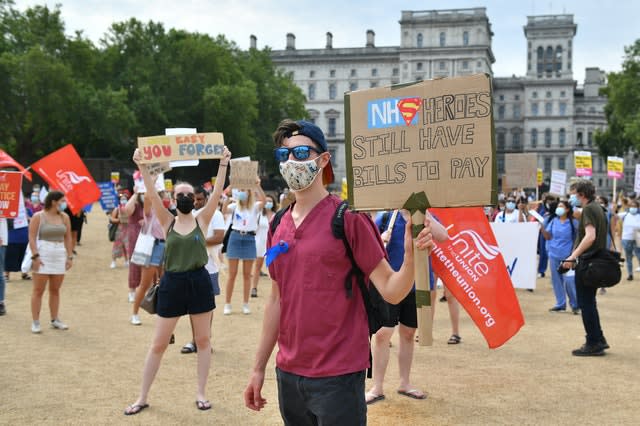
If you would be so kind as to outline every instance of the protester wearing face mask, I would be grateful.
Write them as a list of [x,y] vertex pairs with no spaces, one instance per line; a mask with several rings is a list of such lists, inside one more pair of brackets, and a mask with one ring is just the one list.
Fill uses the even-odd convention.
[[[126,195],[122,194],[119,201],[119,205],[113,209],[109,218],[110,222],[115,226],[117,226],[115,237],[112,247],[112,260],[110,266],[112,269],[116,268],[116,260],[123,256],[125,267],[128,267],[129,263],[130,254],[127,249],[128,245],[128,226],[129,218],[125,210],[128,199]],[[130,294],[130,298],[133,298],[133,294]]]
[[510,196],[506,199],[505,205],[505,209],[497,214],[493,222],[512,223],[516,223],[520,221],[520,211],[516,209],[516,201],[514,197]]
[[269,224],[277,209],[276,208],[274,202],[274,198],[267,195],[264,207],[258,217],[258,225],[256,235],[256,260],[255,260],[252,274],[251,297],[257,297],[257,289],[259,278],[263,275],[262,268],[264,261],[264,257],[266,250],[266,243]]
[[633,280],[633,259],[634,255],[640,261],[640,247],[636,241],[636,239],[640,240],[640,214],[638,214],[638,210],[639,204],[637,200],[633,199],[629,201],[627,211],[618,213],[618,217],[622,224],[622,236],[621,241],[625,252],[626,266],[628,274],[627,279],[629,281]]
[[[225,291],[225,303],[223,311],[223,315],[230,315],[232,311],[231,301],[240,260],[242,260],[243,290],[243,305],[242,310],[243,314],[250,314],[249,302],[252,266],[257,256],[256,247],[256,232],[258,228],[258,217],[265,204],[265,195],[260,186],[260,181],[258,178],[255,191],[247,188],[238,188],[235,194],[235,202],[228,204],[224,210],[231,215],[231,232],[227,246],[228,273]],[[254,191],[257,198],[254,202]]]
[[43,210],[44,207],[42,203],[40,202],[39,193],[38,193],[34,191],[31,195],[30,198],[30,206],[26,207],[29,209],[29,215],[32,216],[36,213]]
[[41,333],[40,314],[42,299],[47,283],[49,284],[49,304],[51,320],[50,326],[55,329],[65,330],[69,327],[59,319],[60,289],[63,281],[65,272],[72,266],[73,256],[73,250],[70,219],[63,211],[68,207],[63,193],[58,191],[51,191],[46,195],[44,210],[35,214],[29,225],[29,245],[32,253],[33,289],[31,300],[32,321],[31,332],[36,333]]
[[551,279],[556,301],[555,305],[548,310],[552,312],[566,311],[566,300],[568,295],[569,304],[574,315],[579,313],[575,284],[575,274],[572,270],[562,274],[557,270],[563,260],[567,258],[571,253],[575,239],[578,225],[578,221],[572,217],[572,209],[570,205],[567,201],[562,200],[557,203],[557,207],[550,214],[549,219],[545,227],[541,228],[542,234],[546,241],[546,247],[549,258],[551,270]]

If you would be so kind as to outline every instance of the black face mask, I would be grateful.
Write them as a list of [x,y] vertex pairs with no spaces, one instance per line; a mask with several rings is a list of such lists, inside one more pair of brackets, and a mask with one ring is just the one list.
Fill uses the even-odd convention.
[[176,207],[181,213],[185,214],[189,214],[194,208],[194,200],[188,197],[184,196],[185,197],[179,197],[177,198]]

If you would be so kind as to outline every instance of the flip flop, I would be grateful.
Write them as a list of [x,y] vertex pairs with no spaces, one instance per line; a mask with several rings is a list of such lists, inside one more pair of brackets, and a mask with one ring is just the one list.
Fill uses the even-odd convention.
[[458,335],[452,334],[447,343],[451,345],[454,344],[459,344],[461,341],[461,337]]
[[139,413],[143,410],[149,407],[149,404],[144,403],[146,404],[133,404],[127,407],[128,408],[124,410],[124,415],[134,415]]
[[411,389],[406,391],[402,390],[398,390],[397,393],[404,396],[414,399],[418,400],[422,400],[427,398],[427,395],[421,392],[420,390],[416,389]]
[[[385,400],[385,395],[383,394],[378,395],[368,392],[365,395],[366,404],[369,405],[373,404],[377,402]],[[373,398],[368,399],[369,396]]]
[[198,410],[205,411],[211,409],[212,407],[211,403],[207,400],[203,401],[204,400],[196,400],[196,402],[195,402],[198,409]]
[[196,353],[197,351],[197,349],[193,342],[189,342],[182,347],[181,352],[183,354]]

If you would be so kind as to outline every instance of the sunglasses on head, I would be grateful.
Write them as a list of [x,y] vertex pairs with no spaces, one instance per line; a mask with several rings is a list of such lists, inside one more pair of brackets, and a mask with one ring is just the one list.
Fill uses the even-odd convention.
[[189,198],[193,200],[195,196],[194,193],[177,193],[176,196],[176,198],[181,198],[185,197]]
[[284,162],[288,160],[290,153],[293,153],[294,158],[297,160],[306,160],[310,157],[310,152],[313,151],[319,154],[322,154],[322,152],[312,146],[308,146],[302,145],[303,146],[292,147],[294,148],[281,147],[274,150],[275,156],[276,161],[280,162]]

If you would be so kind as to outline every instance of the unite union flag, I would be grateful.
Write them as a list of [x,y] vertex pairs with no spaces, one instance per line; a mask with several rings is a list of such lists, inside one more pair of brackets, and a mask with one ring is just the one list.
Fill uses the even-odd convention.
[[14,167],[21,171],[24,176],[30,181],[32,180],[32,174],[19,163],[8,154],[4,150],[0,149],[0,169],[7,167]]
[[57,189],[64,193],[70,210],[73,214],[77,214],[83,207],[100,199],[101,195],[100,189],[91,175],[75,149],[70,143],[32,164],[31,168],[37,172],[49,185],[51,189]]

